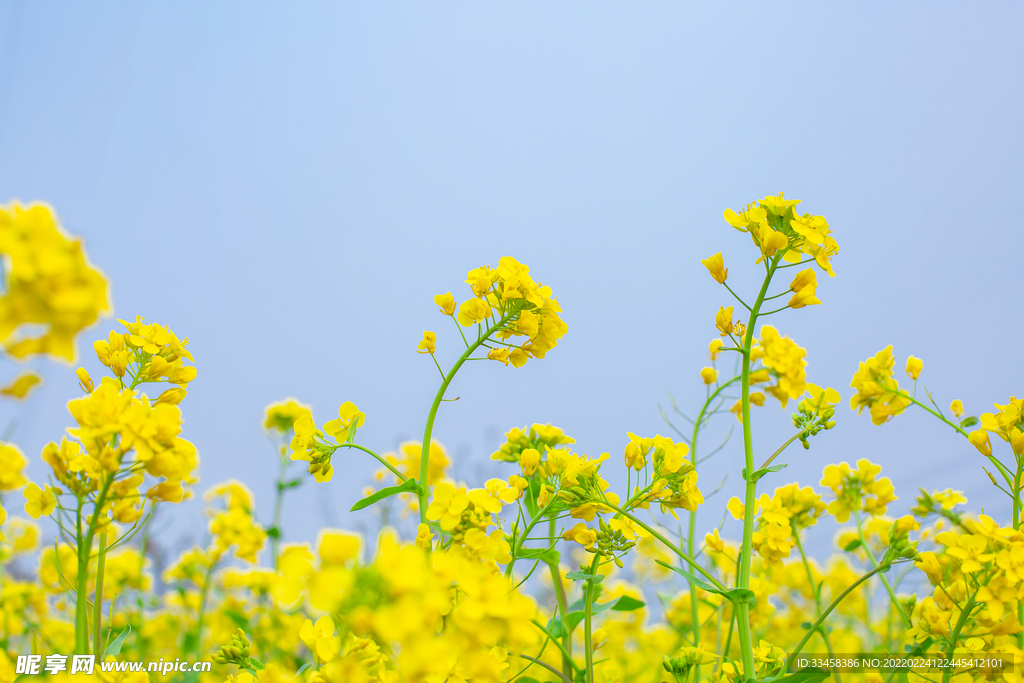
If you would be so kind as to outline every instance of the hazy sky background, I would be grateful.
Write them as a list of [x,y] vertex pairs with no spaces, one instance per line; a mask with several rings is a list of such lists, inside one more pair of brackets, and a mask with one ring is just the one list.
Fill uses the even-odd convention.
[[[972,415],[1023,390],[1021,298],[1024,76],[1024,7],[1011,3],[773,3],[139,3],[0,2],[0,200],[48,200],[69,232],[84,236],[90,258],[110,276],[116,316],[162,323],[190,339],[199,373],[183,406],[186,437],[197,444],[202,460],[200,489],[235,476],[255,490],[262,519],[269,520],[276,464],[260,425],[264,405],[291,395],[313,406],[319,423],[334,417],[341,401],[354,400],[368,417],[359,441],[382,452],[419,435],[439,377],[430,360],[413,352],[423,330],[437,330],[441,363],[450,363],[460,350],[457,333],[431,302],[437,292],[466,298],[465,271],[513,254],[560,297],[570,332],[548,357],[517,370],[490,363],[471,364],[456,380],[434,433],[456,457],[456,473],[474,483],[511,472],[486,461],[510,427],[550,421],[577,438],[582,453],[610,451],[618,474],[627,432],[668,434],[657,407],[671,390],[684,408],[697,406],[715,310],[730,300],[698,261],[723,250],[733,286],[749,293],[758,274],[754,245],[722,220],[722,211],[782,190],[828,220],[841,247],[834,279],[819,276],[822,305],[776,316],[770,322],[808,349],[808,379],[848,395],[857,363],[892,342],[900,365],[910,352],[926,361],[922,379],[943,406],[960,397]],[[1005,517],[1009,511],[981,471],[981,455],[933,418],[913,411],[880,428],[842,407],[835,430],[785,454],[790,469],[763,482],[817,484],[824,464],[867,457],[881,464],[902,498],[890,511],[902,515],[918,488],[963,488],[972,505]],[[324,524],[353,528],[371,523],[373,512],[347,513],[376,468],[366,457],[338,453],[333,483],[306,486],[286,504],[285,539],[308,540]],[[38,451],[71,423],[64,403],[79,394],[72,368],[36,361],[47,383],[25,407],[1,407],[19,423],[15,439],[33,460],[31,476],[43,476]],[[775,404],[755,411],[758,461],[791,434],[788,415]],[[701,487],[710,492],[741,459],[739,440],[701,469]],[[179,508],[162,534],[198,537],[200,505]],[[98,377],[91,343],[117,324],[110,318],[82,336],[80,361]],[[742,484],[733,474],[700,521],[712,525]]]

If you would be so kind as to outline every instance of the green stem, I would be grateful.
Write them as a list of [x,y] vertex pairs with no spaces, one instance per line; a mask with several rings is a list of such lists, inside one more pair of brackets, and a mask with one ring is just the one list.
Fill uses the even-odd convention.
[[451,382],[460,368],[490,335],[510,320],[519,311],[516,309],[501,318],[474,342],[468,345],[465,351],[458,359],[445,377],[435,396],[428,415],[424,431],[421,454],[421,462],[419,482],[422,488],[419,494],[419,508],[421,523],[427,524],[427,510],[430,494],[427,479],[432,432],[437,412]]
[[[893,589],[884,575],[879,576],[893,604],[899,613],[905,625],[908,630],[912,626],[910,618],[906,613],[902,605],[897,598]],[[862,523],[859,512],[854,512],[857,525],[859,539],[872,566],[876,569],[879,565],[864,536],[863,532]]]
[[[561,614],[568,615],[568,603],[564,585],[557,561],[547,563],[550,571],[558,605]],[[568,676],[572,676],[575,667],[571,657],[572,649],[572,636],[567,616],[563,618],[563,629],[564,633],[562,641],[563,663],[563,673]],[[554,544],[556,520],[553,516],[549,521],[549,536]]]
[[288,466],[290,462],[289,458],[283,453],[279,453],[280,461],[276,487],[276,491],[272,524],[271,528],[275,531],[271,537],[271,552],[272,566],[276,571],[278,564],[278,553],[280,538],[280,526],[285,488],[285,482]]
[[[587,579],[585,583],[584,610],[584,645],[587,683],[594,683],[593,653],[592,642],[592,611],[595,594],[595,584],[593,579]],[[597,570],[601,556],[595,554],[589,572],[592,576]]]
[[792,436],[773,453],[761,466],[758,470],[762,470],[770,466],[773,461],[790,445],[796,440],[806,433],[806,430],[801,430]]
[[[937,418],[952,428],[958,433],[966,438],[969,436],[967,431],[958,424],[953,422],[937,411],[919,401],[913,396],[907,392],[900,392],[915,405],[923,409]],[[1006,468],[995,456],[990,454],[987,458],[1000,472],[1009,487],[1011,486],[1013,478]]]
[[[750,415],[750,359],[752,342],[759,312],[769,287],[775,268],[783,252],[779,252],[766,267],[766,275],[754,304],[751,309],[742,350],[741,397],[745,469],[748,476],[754,472],[752,433]],[[744,523],[737,578],[737,587],[749,590],[756,495],[756,481],[751,476],[746,483],[744,501]],[[736,605],[738,633],[745,679],[754,678],[755,672],[749,610],[749,603],[741,603]]]
[[211,578],[217,563],[215,559],[211,563],[204,577],[203,584],[201,588],[201,599],[198,611],[195,634],[194,649],[194,654],[199,655],[201,652],[201,640],[207,600],[211,583]]
[[96,578],[96,583],[94,593],[94,635],[93,640],[95,655],[102,658],[102,633],[101,624],[103,597],[103,587],[105,564],[105,558],[107,546],[106,542],[107,538],[106,532],[99,533],[99,545]]
[[[113,480],[112,476],[107,479],[98,493],[95,501],[92,515],[89,519],[85,535],[82,534],[82,508],[85,500],[80,499],[78,504],[76,537],[78,561],[78,571],[76,597],[76,619],[75,623],[76,639],[76,654],[90,654],[89,647],[89,638],[87,589],[89,561],[91,556],[91,550],[97,529],[97,523]],[[93,607],[98,610],[98,605]]]
[[[962,630],[966,622],[977,603],[971,597],[967,602],[952,632],[945,656],[947,660],[954,656],[957,641]],[[953,666],[948,666],[943,673],[943,683],[949,683],[953,670]]]
[[408,479],[403,474],[384,458],[370,449],[355,443],[344,443],[338,444],[337,448],[354,448],[370,455],[376,459],[397,477],[399,482],[404,482]]
[[553,500],[536,514],[531,520],[524,529],[522,533],[517,539],[511,553],[512,558],[509,562],[505,570],[506,579],[512,577],[513,567],[518,553],[522,548],[523,544],[536,524],[551,507],[555,504],[556,500]]
[[724,592],[728,592],[728,588],[724,586],[721,582],[690,556],[654,529],[632,514],[608,502],[606,500],[603,504],[613,509],[645,530],[676,554],[706,578],[719,590]]
[[[739,377],[734,377],[722,384],[708,396],[695,421],[690,446],[690,458],[692,467],[696,472],[698,462],[697,451],[698,437],[705,414],[709,406],[726,387],[739,380]],[[699,645],[701,635],[700,630],[699,607],[696,595],[696,586],[692,581],[688,581],[690,593],[693,642],[695,647]],[[696,509],[689,512],[689,520],[687,542],[687,552],[691,558],[695,556]],[[694,681],[701,681],[701,673],[699,662],[695,668]]]
[[[87,590],[89,548],[85,545],[85,536],[82,532],[82,509],[84,501],[79,497],[76,515],[76,540],[77,562],[77,575],[75,603],[75,654],[89,654],[88,618],[85,595]],[[60,558],[59,553],[55,552],[55,557],[58,567],[60,566]]]
[[[822,609],[819,591],[814,579],[812,570],[805,552],[803,548],[798,531],[794,531],[795,544],[799,551],[815,601],[817,615],[821,617]],[[827,648],[830,658],[834,658],[834,651],[826,628],[820,628],[819,632]],[[836,683],[842,683],[838,670],[833,667],[831,672],[835,678]]]
[[883,565],[875,568],[863,575],[846,589],[825,609],[814,623],[810,627],[807,631],[804,636],[794,649],[787,662],[787,670],[791,669],[796,659],[808,641],[821,626],[832,611],[854,590],[871,577],[880,572],[888,569],[891,565]]

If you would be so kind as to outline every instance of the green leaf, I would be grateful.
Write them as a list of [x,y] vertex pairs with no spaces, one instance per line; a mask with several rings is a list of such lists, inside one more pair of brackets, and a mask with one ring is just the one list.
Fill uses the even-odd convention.
[[610,603],[605,603],[611,605],[611,609],[615,611],[633,611],[645,607],[645,603],[643,601],[627,596],[621,596]]
[[604,581],[604,576],[591,574],[584,572],[571,572],[566,574],[566,578],[573,580],[591,580],[597,583]]
[[963,419],[960,423],[961,427],[968,428],[978,424],[979,421],[977,417],[970,416]]
[[249,629],[248,620],[245,615],[235,610],[225,610],[221,613],[229,617],[233,623],[240,628],[245,629]]
[[863,545],[863,542],[859,539],[855,539],[842,548],[847,552],[851,552],[857,549]]
[[827,678],[831,675],[829,671],[812,667],[808,667],[787,675],[775,679],[775,683],[819,683]]
[[532,548],[530,549],[520,549],[518,557],[525,559],[538,559],[548,564],[557,564],[560,559],[560,554],[556,550],[548,548]]
[[265,667],[263,663],[259,660],[253,657],[249,657],[249,661],[255,669],[259,670],[263,670]]
[[114,640],[109,643],[104,653],[104,658],[111,656],[117,656],[120,652],[122,646],[126,638],[131,631],[131,627],[129,623],[125,628]]
[[367,507],[383,499],[403,493],[418,493],[422,490],[418,482],[414,479],[410,478],[405,480],[402,484],[383,488],[376,492],[358,501],[352,506],[351,511],[356,511]]
[[657,564],[667,568],[681,575],[695,585],[708,592],[719,594],[724,594],[719,589],[697,577],[688,571],[676,566],[657,560]]
[[[618,611],[632,611],[644,607],[645,603],[637,599],[627,596],[621,596],[615,600],[605,603],[593,604],[592,609],[592,615],[596,615],[609,610]],[[583,600],[578,600],[568,606],[569,611],[564,620],[570,630],[576,628],[585,616],[585,606]],[[564,637],[563,617],[559,617],[550,621],[548,629],[554,638]]]
[[766,468],[758,469],[752,474],[750,479],[746,479],[746,469],[742,469],[742,476],[745,481],[755,482],[769,473],[773,473],[778,472],[787,467],[787,464],[779,464],[777,465],[773,465]]
[[541,683],[539,680],[532,677],[526,676],[521,676],[515,679],[520,683]]
[[751,605],[756,604],[756,596],[753,591],[743,588],[734,588],[724,593],[724,597],[725,597],[735,604],[751,603]]

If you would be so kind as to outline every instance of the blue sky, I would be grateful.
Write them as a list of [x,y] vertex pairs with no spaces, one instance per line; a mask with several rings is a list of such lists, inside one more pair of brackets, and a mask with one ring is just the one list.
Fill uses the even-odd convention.
[[[458,377],[435,433],[456,457],[456,473],[472,482],[502,471],[485,460],[509,428],[537,421],[561,425],[588,454],[610,451],[619,464],[627,433],[668,433],[656,406],[672,391],[680,405],[693,407],[704,396],[699,376],[718,306],[729,302],[698,261],[723,250],[732,282],[749,292],[757,275],[752,244],[724,223],[721,211],[782,190],[828,220],[841,247],[834,279],[821,277],[821,305],[777,316],[772,323],[808,349],[808,378],[850,395],[849,380],[859,362],[891,342],[901,363],[910,352],[926,361],[922,379],[943,405],[959,397],[974,415],[1022,390],[1020,279],[1024,81],[1024,8],[1009,3],[787,4],[581,3],[64,3],[0,1],[0,198],[50,201],[68,230],[84,237],[90,256],[111,278],[116,317],[144,316],[190,338],[199,374],[184,405],[185,435],[200,448],[202,486],[238,476],[254,489],[262,515],[269,516],[276,465],[259,423],[264,405],[291,395],[311,405],[322,422],[350,399],[368,414],[359,440],[381,451],[421,434],[438,371],[413,350],[424,329],[437,330],[442,364],[457,356],[457,335],[430,300],[439,291],[466,297],[465,271],[513,254],[561,298],[570,332],[554,352],[520,370],[478,362]],[[817,483],[825,463],[871,457],[893,477],[903,511],[918,488],[962,487],[975,507],[1006,515],[972,447],[918,412],[880,428],[842,408],[837,429],[786,455],[791,466],[771,484]],[[337,460],[333,483],[306,487],[287,504],[284,529],[290,540],[310,539],[320,525],[367,525],[367,513],[346,513],[376,468],[356,455]],[[70,423],[64,404],[78,392],[71,368],[39,362],[48,382],[27,406],[2,408],[19,422],[16,440],[32,459]],[[756,414],[756,448],[768,454],[790,434],[789,417],[773,405]],[[708,462],[700,480],[708,491],[739,464],[735,446]],[[733,474],[701,520],[712,525],[741,482]],[[168,533],[193,534],[200,506],[178,509]],[[116,324],[111,318],[83,336],[83,364],[99,374],[89,343]]]

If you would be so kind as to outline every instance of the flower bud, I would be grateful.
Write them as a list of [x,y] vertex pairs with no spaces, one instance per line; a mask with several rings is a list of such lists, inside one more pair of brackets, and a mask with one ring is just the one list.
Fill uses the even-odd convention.
[[916,381],[918,378],[923,368],[923,362],[922,360],[911,355],[908,358],[906,364],[906,374],[912,379]]
[[95,386],[93,381],[85,368],[80,367],[76,370],[76,374],[79,380],[79,384],[83,391],[89,394],[93,392]]
[[979,452],[986,456],[990,456],[992,453],[992,448],[988,434],[985,429],[979,429],[968,434],[968,441],[977,448]]

